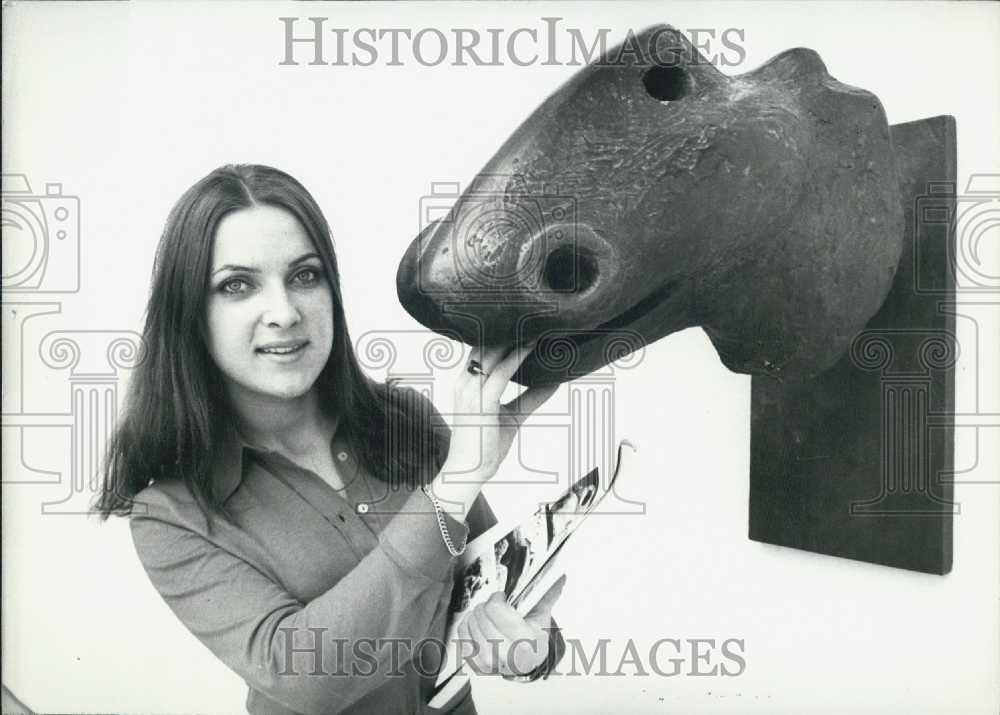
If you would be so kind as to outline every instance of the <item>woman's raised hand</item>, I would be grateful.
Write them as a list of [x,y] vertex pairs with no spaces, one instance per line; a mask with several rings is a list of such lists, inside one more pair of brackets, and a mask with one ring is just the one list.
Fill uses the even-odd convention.
[[508,403],[502,404],[500,400],[513,375],[534,347],[534,342],[519,347],[501,346],[483,349],[473,348],[467,368],[458,379],[455,386],[453,420],[450,450],[443,472],[450,468],[459,474],[467,474],[471,469],[481,483],[494,476],[509,450],[520,425],[559,388],[559,384],[531,387]]

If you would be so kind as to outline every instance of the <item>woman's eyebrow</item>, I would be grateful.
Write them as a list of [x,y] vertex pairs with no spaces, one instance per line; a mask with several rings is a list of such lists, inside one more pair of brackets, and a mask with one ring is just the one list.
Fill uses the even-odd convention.
[[232,264],[226,264],[213,271],[212,275],[214,275],[225,270],[239,271],[253,273],[258,273],[261,271],[257,268],[249,267]]
[[309,252],[295,259],[288,264],[289,267],[292,267],[307,260],[311,258],[319,258],[318,254],[314,252]]
[[[212,272],[212,276],[225,270],[239,271],[253,273],[259,273],[261,269],[231,264],[225,264]],[[314,252],[310,252],[299,257],[289,262],[288,266],[292,267],[312,258],[319,258],[318,254]]]

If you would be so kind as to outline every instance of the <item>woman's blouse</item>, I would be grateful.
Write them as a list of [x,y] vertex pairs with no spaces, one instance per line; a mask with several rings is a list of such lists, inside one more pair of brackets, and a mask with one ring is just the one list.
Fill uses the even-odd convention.
[[[420,490],[394,489],[365,473],[339,428],[330,444],[344,488],[339,492],[314,472],[300,467],[278,452],[254,448],[232,431],[215,461],[213,476],[235,525],[215,518],[211,533],[189,490],[178,480],[159,480],[138,493],[130,524],[136,551],[154,587],[183,625],[250,686],[246,705],[249,713],[424,713],[440,663],[454,561],[445,547],[432,503]],[[483,497],[478,497],[464,522],[444,516],[455,544],[478,535],[496,522]]]

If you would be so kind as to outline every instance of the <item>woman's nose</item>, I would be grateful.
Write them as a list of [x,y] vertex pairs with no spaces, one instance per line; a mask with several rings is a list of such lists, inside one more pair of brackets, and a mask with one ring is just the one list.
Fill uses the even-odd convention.
[[262,316],[262,322],[270,326],[284,328],[293,326],[302,318],[298,309],[290,298],[288,291],[283,286],[269,291],[265,297],[266,302]]

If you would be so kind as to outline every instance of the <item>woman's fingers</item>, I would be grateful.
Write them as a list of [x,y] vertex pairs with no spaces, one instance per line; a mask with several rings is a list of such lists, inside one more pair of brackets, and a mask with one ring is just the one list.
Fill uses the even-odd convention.
[[525,617],[526,621],[540,628],[545,628],[549,626],[551,617],[551,612],[555,603],[562,594],[567,578],[563,573],[540,599],[538,602]]
[[514,374],[534,347],[534,343],[527,343],[515,348],[505,345],[486,347],[473,347],[470,352],[469,365],[473,360],[479,365],[483,375],[470,375],[470,379],[478,383],[483,407],[499,404],[499,400]]
[[505,638],[510,641],[515,641],[519,639],[532,639],[536,637],[537,633],[529,622],[507,603],[505,599],[500,599],[498,603],[491,600],[484,605],[483,616],[488,618],[493,627]]
[[503,598],[495,600],[491,598],[485,605],[482,615],[490,621],[492,631],[503,635],[504,643],[500,658],[504,671],[508,673],[519,674],[530,672],[548,655],[548,634],[520,615]]
[[497,673],[500,644],[497,637],[489,634],[484,628],[484,620],[482,614],[483,604],[478,604],[466,619],[471,639],[477,646],[475,654],[472,659],[480,668],[483,674]]
[[470,361],[476,361],[483,375],[467,374],[456,381],[454,396],[454,421],[451,444],[451,454],[460,454],[475,460],[486,479],[495,474],[510,447],[512,437],[521,423],[558,389],[558,385],[530,388],[514,401],[505,405],[500,405],[500,399],[511,379],[534,347],[534,342],[512,349],[507,346],[475,347],[470,351]]
[[560,385],[557,383],[553,384],[537,386],[529,388],[508,403],[503,406],[519,424],[525,420],[554,394],[559,389]]
[[547,655],[547,633],[527,621],[506,602],[503,592],[497,592],[486,602],[475,606],[459,628],[459,637],[468,637],[471,646],[463,651],[481,673],[516,673],[531,672]]
[[488,398],[498,402],[513,375],[534,348],[535,342],[515,346],[509,350],[491,371],[489,379],[484,387],[484,391],[488,393]]
[[[470,355],[466,365],[464,379],[456,383],[456,388],[466,394],[466,399],[478,395],[479,402],[478,409],[489,403],[485,387],[496,367],[503,359],[509,348],[501,346],[474,346],[470,351]],[[469,371],[469,367],[475,362],[479,368],[478,374]]]
[[[482,346],[473,346],[465,366],[464,372],[455,383],[455,414],[474,412],[481,412],[488,405],[484,388],[491,372],[503,357],[505,348],[501,346],[486,347]],[[468,369],[474,362],[480,370],[478,374],[472,372]]]
[[[475,611],[476,626],[479,632],[483,634],[485,640],[483,646],[489,648],[493,657],[503,658],[502,646],[510,639],[510,634],[498,627],[489,614],[490,606],[495,602],[492,596],[489,601],[479,606]],[[501,601],[504,594],[500,592]]]
[[470,612],[459,626],[457,633],[460,646],[459,652],[462,663],[470,663],[475,667],[477,674],[487,674],[493,671],[484,665],[483,652],[485,646],[481,641],[481,637],[473,632],[473,620],[474,612]]
[[458,651],[459,658],[463,662],[474,655],[474,650],[475,646],[471,637],[468,625],[468,616],[459,625],[456,633],[457,641],[459,646]]
[[478,345],[473,347],[469,354],[469,362],[475,360],[482,369],[485,375],[479,375],[480,378],[486,378],[492,375],[497,366],[507,353],[510,348],[506,345]]

